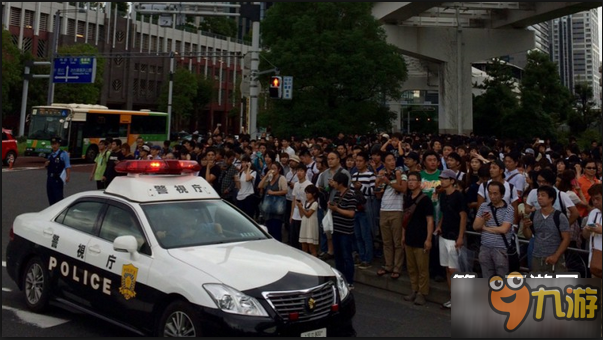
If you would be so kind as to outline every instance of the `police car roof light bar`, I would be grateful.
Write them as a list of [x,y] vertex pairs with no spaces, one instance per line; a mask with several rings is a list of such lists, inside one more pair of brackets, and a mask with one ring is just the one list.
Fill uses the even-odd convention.
[[115,168],[115,171],[120,173],[135,174],[191,174],[200,171],[201,168],[198,162],[194,161],[180,160],[128,160],[118,163]]

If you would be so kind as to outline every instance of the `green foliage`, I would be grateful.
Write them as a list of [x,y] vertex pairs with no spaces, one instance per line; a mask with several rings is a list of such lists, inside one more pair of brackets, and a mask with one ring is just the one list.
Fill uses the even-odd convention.
[[[527,108],[532,108],[541,109],[549,115],[556,124],[567,119],[568,115],[571,110],[572,94],[561,82],[558,69],[557,64],[551,61],[548,55],[539,51],[531,51],[528,55],[528,62],[523,75],[520,88],[522,99],[522,105]],[[525,105],[532,105],[531,107]]]
[[111,2],[111,9],[114,10],[116,6],[118,11],[119,12],[123,12],[127,13],[129,8],[129,2]]
[[585,82],[580,82],[574,85],[574,110],[569,114],[568,123],[573,134],[577,135],[591,127],[600,126],[601,122],[599,118],[601,112],[595,109],[595,103],[593,100],[593,91],[592,86]]
[[97,60],[95,82],[91,84],[65,84],[55,83],[54,103],[77,103],[96,104],[100,103],[100,99],[104,81],[103,75],[104,71],[105,59],[98,57],[99,53],[97,48],[89,44],[76,44],[72,45],[59,47],[58,52],[59,55],[78,56],[95,56]]
[[[180,131],[185,127],[185,123],[189,120],[195,108],[195,99],[197,95],[198,86],[198,82],[194,74],[190,72],[187,68],[179,67],[174,72],[173,80],[172,103],[172,131]],[[168,106],[169,82],[165,82],[162,87],[158,101],[160,110],[166,112],[168,111]]]
[[214,89],[216,85],[215,81],[211,77],[206,78],[203,74],[196,75],[197,85],[197,90],[196,95],[193,99],[194,107],[194,113],[191,117],[191,122],[190,126],[198,126],[198,122],[204,121],[204,117],[203,114],[207,106],[213,101]]
[[237,32],[237,24],[235,19],[226,17],[213,17],[209,16],[203,18],[203,22],[200,23],[199,28],[204,31],[222,35],[227,37],[236,38]]
[[20,51],[12,42],[11,34],[5,28],[2,31],[2,117],[3,119],[15,111],[19,110],[20,106],[19,102],[21,97],[19,94],[17,97],[17,92],[22,91],[20,86],[23,81],[21,74],[23,71],[22,56]]
[[474,132],[479,135],[501,135],[500,125],[500,120],[513,114],[518,108],[518,102],[517,95],[514,91],[516,86],[509,66],[498,59],[493,59],[487,70],[491,78],[485,80],[483,84],[477,87],[487,90],[482,94],[474,98],[473,111],[474,109]]
[[556,64],[549,59],[548,55],[535,51],[528,53],[528,62],[519,85],[520,99],[512,92],[512,88],[509,84],[511,74],[506,71],[499,69],[501,63],[495,62],[490,74],[495,78],[485,83],[486,92],[474,98],[475,134],[495,135],[506,138],[532,138],[536,135],[541,138],[555,138],[559,136],[558,127],[571,114],[571,93],[561,83]]
[[372,3],[294,2],[290,3],[275,3],[267,12],[262,25],[262,39],[264,47],[260,69],[279,68],[281,75],[293,77],[293,100],[271,100],[268,110],[259,113],[258,120],[262,126],[271,126],[275,135],[331,135],[335,130],[347,133],[367,133],[379,129],[389,129],[395,114],[383,105],[385,98],[397,99],[401,98],[401,87],[407,76],[405,61],[395,47],[386,43],[384,30],[371,14]]

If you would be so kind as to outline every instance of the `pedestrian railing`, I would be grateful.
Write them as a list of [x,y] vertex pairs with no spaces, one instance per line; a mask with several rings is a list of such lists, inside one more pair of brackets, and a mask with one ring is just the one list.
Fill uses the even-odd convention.
[[[565,260],[568,265],[568,269],[572,272],[578,271],[582,277],[587,277],[588,270],[587,269],[588,264],[582,255],[586,255],[586,260],[590,250],[588,250],[572,247],[568,247]],[[477,243],[466,242],[470,245],[474,247],[469,249],[475,253],[474,262],[478,262],[479,246],[481,244]],[[481,238],[481,233],[473,231],[466,231],[466,236],[474,238]],[[524,251],[520,250],[520,263],[527,262],[527,255],[525,249]],[[518,238],[519,245],[528,245],[530,239]],[[520,271],[524,273],[529,273],[529,268],[521,265]]]

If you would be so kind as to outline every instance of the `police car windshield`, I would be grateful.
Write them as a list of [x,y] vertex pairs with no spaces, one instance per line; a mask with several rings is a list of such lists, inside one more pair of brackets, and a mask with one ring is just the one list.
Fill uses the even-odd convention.
[[199,200],[197,201],[187,201],[152,203],[141,205],[153,232],[159,243],[162,247],[167,249],[235,242],[268,239],[267,235],[262,232],[260,228],[231,206],[220,200]]

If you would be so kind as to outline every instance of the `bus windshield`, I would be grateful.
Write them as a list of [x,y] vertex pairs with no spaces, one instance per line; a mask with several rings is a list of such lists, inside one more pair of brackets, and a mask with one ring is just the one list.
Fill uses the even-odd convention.
[[63,130],[61,121],[64,117],[56,116],[46,116],[32,115],[30,123],[30,133],[28,137],[31,139],[48,140],[56,136],[63,138],[62,133]]

